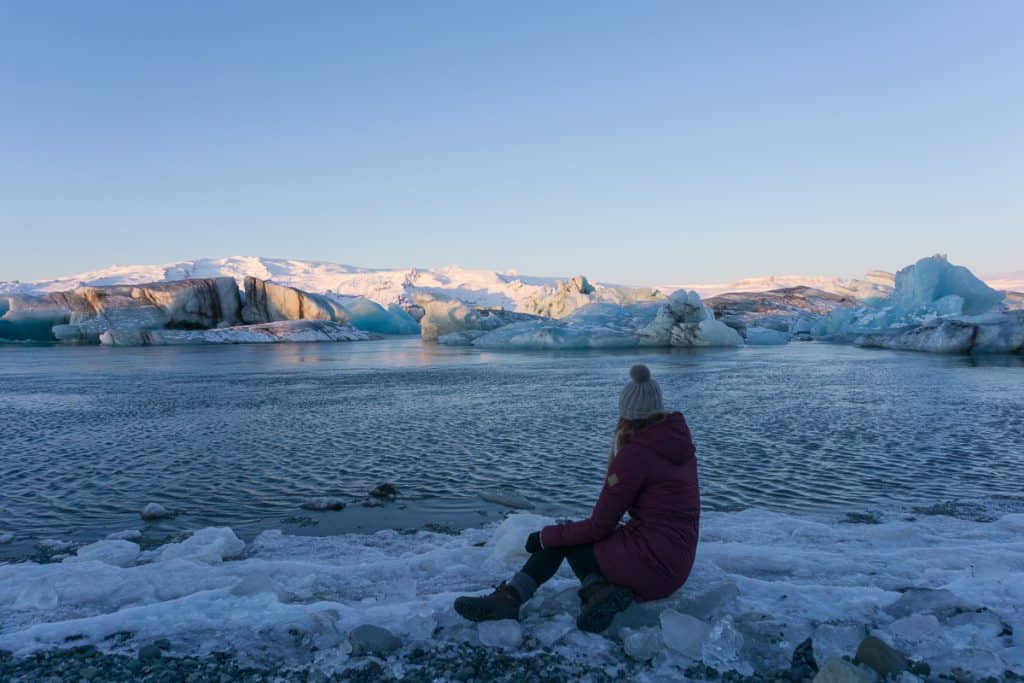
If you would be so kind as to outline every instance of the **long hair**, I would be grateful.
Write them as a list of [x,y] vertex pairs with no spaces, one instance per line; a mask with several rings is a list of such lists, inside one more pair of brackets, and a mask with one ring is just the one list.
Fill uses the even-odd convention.
[[652,414],[645,418],[632,420],[623,418],[618,421],[609,453],[605,475],[607,476],[617,453],[636,433],[649,426],[663,421],[669,414],[668,412],[660,411]]

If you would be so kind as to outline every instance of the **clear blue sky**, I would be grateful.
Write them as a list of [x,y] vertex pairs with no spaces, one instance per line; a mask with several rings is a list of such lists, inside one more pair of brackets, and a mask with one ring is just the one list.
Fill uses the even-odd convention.
[[0,4],[0,279],[34,279],[109,265],[241,254],[330,260],[373,267],[462,265],[558,275],[582,272],[597,280],[636,283],[715,281],[749,275],[794,272],[855,275],[875,266],[892,269],[939,251],[983,274],[1024,269],[1024,2],[639,2],[73,2],[10,0]]

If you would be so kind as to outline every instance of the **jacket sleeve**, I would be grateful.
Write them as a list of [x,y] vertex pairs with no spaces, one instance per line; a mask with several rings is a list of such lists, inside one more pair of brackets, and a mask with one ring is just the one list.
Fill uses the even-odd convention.
[[589,519],[544,527],[541,532],[541,540],[543,548],[565,547],[593,543],[610,536],[615,530],[624,513],[631,507],[645,483],[646,475],[642,462],[647,453],[641,449],[627,445],[616,455],[598,500]]

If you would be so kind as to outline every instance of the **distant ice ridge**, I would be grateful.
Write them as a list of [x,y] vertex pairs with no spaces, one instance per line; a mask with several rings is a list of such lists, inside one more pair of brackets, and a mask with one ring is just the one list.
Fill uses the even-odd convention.
[[580,306],[597,301],[625,304],[651,299],[663,294],[651,289],[591,283],[583,276],[566,279],[522,276],[513,271],[502,272],[453,266],[436,269],[403,268],[399,269],[370,269],[322,261],[237,256],[217,259],[200,259],[155,266],[117,266],[61,278],[28,283],[0,282],[0,293],[36,294],[63,291],[85,286],[104,286],[206,278],[231,277],[243,288],[246,276],[273,282],[316,294],[335,295],[344,298],[361,297],[386,308],[408,305],[417,295],[449,300],[456,299],[473,306],[560,317]]
[[[0,647],[21,656],[37,651],[93,644],[102,649],[134,651],[139,645],[167,637],[173,655],[233,651],[245,664],[295,666],[336,672],[362,661],[351,654],[347,634],[364,623],[384,627],[402,640],[395,662],[418,645],[428,649],[465,641],[525,653],[548,647],[571,658],[627,667],[644,660],[630,674],[655,680],[679,680],[684,668],[698,658],[720,670],[761,671],[788,667],[794,646],[812,636],[817,658],[851,656],[860,639],[871,632],[944,675],[958,665],[976,677],[1001,676],[1005,668],[1019,671],[1020,624],[1024,624],[1024,514],[1011,514],[988,524],[935,515],[876,524],[839,524],[750,509],[739,513],[708,513],[702,521],[702,538],[694,571],[687,585],[671,598],[629,607],[604,635],[583,634],[575,628],[577,582],[566,567],[525,606],[522,623],[481,626],[460,619],[450,607],[457,594],[488,591],[522,564],[524,536],[551,520],[528,513],[512,515],[499,525],[450,535],[422,531],[410,536],[393,531],[320,538],[266,531],[247,545],[227,528],[203,528],[184,541],[144,551],[128,540],[103,540],[56,564],[0,564]],[[127,644],[111,636],[130,632]]]
[[1004,304],[1006,294],[988,286],[964,267],[951,264],[945,256],[940,255],[922,259],[898,272],[892,297],[866,302],[863,306],[835,310],[813,327],[814,337],[851,342],[859,346],[944,353],[1017,353],[1024,349],[1024,311],[1009,310]]
[[[738,332],[715,318],[714,312],[703,304],[695,292],[677,291],[662,303],[641,303],[625,305],[594,303],[577,309],[561,320],[540,318],[518,321],[497,320],[489,327],[476,326],[477,320],[465,319],[475,327],[466,326],[455,328],[449,315],[439,321],[448,324],[450,331],[437,337],[438,343],[450,345],[468,345],[490,349],[606,349],[610,348],[740,346],[744,341]],[[425,330],[436,325],[434,311],[428,309],[421,324]]]
[[887,271],[875,270],[869,272],[862,278],[844,278],[798,275],[774,276],[746,278],[729,283],[671,285],[658,286],[659,290],[667,292],[682,290],[696,291],[701,297],[713,297],[728,293],[750,293],[765,292],[782,289],[809,288],[828,293],[861,300],[887,297],[892,293],[894,286],[894,275]]

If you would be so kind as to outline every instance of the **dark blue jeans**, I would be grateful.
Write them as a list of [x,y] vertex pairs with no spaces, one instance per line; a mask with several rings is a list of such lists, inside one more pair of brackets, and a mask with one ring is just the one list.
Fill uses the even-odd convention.
[[543,549],[531,555],[521,571],[531,577],[538,587],[549,580],[557,571],[561,565],[563,560],[567,560],[572,570],[582,582],[586,582],[601,578],[601,572],[592,545],[586,545]]

